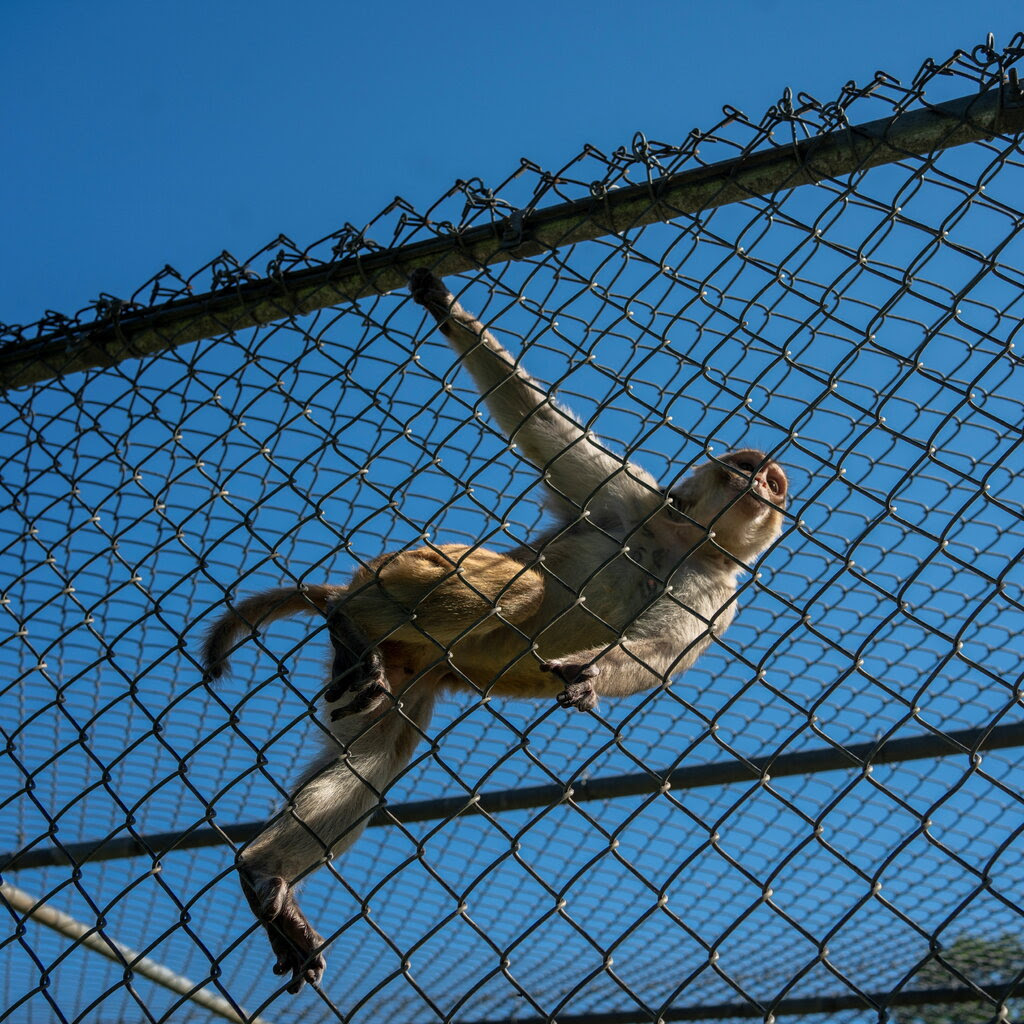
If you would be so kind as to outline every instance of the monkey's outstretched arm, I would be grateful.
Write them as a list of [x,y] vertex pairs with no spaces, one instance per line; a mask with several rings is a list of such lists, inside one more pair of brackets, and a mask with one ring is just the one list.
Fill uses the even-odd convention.
[[664,685],[674,676],[691,666],[710,641],[710,632],[705,632],[694,637],[689,646],[680,646],[675,639],[623,641],[607,648],[598,648],[577,652],[568,657],[545,663],[540,668],[556,675],[566,687],[557,697],[559,704],[579,710],[591,710],[597,706],[599,696],[619,697],[628,696]]
[[459,304],[441,280],[423,267],[414,271],[410,279],[411,296],[431,314],[475,380],[493,416],[504,433],[544,475],[545,482],[556,497],[567,500],[577,511],[585,507],[615,506],[625,502],[642,513],[644,506],[656,510],[663,501],[655,481],[645,470],[614,455],[580,424],[572,413],[555,402],[544,387],[534,380],[481,322]]

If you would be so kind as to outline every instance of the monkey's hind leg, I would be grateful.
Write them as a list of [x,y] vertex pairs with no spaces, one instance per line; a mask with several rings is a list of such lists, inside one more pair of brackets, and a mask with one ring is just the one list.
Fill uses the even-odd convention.
[[297,993],[306,982],[319,983],[325,970],[324,941],[300,909],[295,890],[305,876],[348,849],[366,826],[384,791],[409,762],[416,744],[428,725],[436,692],[422,680],[402,694],[402,704],[393,706],[389,696],[384,712],[371,711],[344,717],[332,723],[333,742],[305,771],[281,812],[238,854],[237,865],[245,900],[266,930],[275,959],[274,974],[292,975],[286,991]]
[[[318,984],[325,970],[324,941],[297,904],[297,887],[305,875],[351,844],[365,826],[367,813],[378,799],[375,774],[380,759],[366,735],[378,715],[362,715],[349,718],[335,728],[344,752],[328,749],[302,775],[286,806],[240,853],[236,862],[242,891],[255,917],[265,929],[275,960],[273,973],[292,976],[285,990],[296,995],[306,982]],[[378,722],[374,732],[381,735],[383,723]]]
[[[239,861],[238,868],[242,891],[254,915],[266,931],[276,961],[273,968],[275,975],[292,975],[286,991],[296,995],[306,982],[318,984],[327,965],[321,950],[325,942],[299,907],[291,880],[278,873],[288,858],[288,847],[296,844],[296,838],[280,822],[271,825],[252,845]],[[379,710],[389,691],[383,657],[379,651],[340,607],[328,608],[328,624],[333,651],[330,681],[323,694],[330,722]],[[317,775],[315,770],[306,780],[312,784]]]

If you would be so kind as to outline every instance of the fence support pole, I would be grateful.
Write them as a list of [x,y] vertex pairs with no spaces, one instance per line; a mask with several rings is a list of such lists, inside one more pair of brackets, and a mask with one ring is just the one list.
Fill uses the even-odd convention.
[[189,999],[196,1004],[235,1024],[270,1024],[263,1018],[247,1016],[226,999],[211,992],[154,960],[109,937],[96,927],[90,927],[69,915],[50,906],[21,889],[7,883],[0,883],[0,897],[14,910],[32,921],[56,931],[84,947],[120,964],[129,970]]
[[[974,759],[984,751],[1024,746],[1024,723],[1015,723],[944,733],[934,732],[884,741],[832,746],[790,753],[683,766],[673,770],[651,771],[595,779],[577,780],[566,786],[555,783],[493,792],[382,805],[369,819],[369,827],[449,819],[464,815],[488,814],[634,796],[650,796],[661,792],[665,783],[674,791],[752,783],[763,780],[841,770],[860,770],[884,764],[936,759],[957,754]],[[66,864],[74,865],[141,856],[159,859],[174,852],[249,842],[265,829],[265,821],[211,826],[126,838],[120,837],[0,852],[0,873]]]

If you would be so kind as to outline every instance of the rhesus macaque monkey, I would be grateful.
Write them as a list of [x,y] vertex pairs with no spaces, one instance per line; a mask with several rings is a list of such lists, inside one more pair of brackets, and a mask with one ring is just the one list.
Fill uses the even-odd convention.
[[434,702],[444,691],[463,690],[479,695],[555,698],[564,708],[595,709],[599,696],[623,696],[661,685],[689,667],[734,618],[738,575],[780,534],[788,487],[784,469],[758,449],[741,449],[704,464],[670,490],[660,487],[646,471],[610,452],[536,382],[486,328],[428,271],[420,268],[410,277],[411,296],[431,314],[473,377],[497,425],[543,476],[555,523],[537,539],[505,554],[455,544],[384,555],[358,570],[349,584],[277,589],[245,599],[213,625],[202,654],[210,677],[219,676],[238,637],[279,618],[299,613],[325,615],[334,651],[331,675],[322,694],[330,733],[326,748],[303,775],[283,811],[239,855],[238,866],[246,899],[267,932],[277,960],[274,973],[291,973],[290,992],[320,980],[325,966],[322,940],[299,908],[294,893],[302,876],[350,847],[427,728]]

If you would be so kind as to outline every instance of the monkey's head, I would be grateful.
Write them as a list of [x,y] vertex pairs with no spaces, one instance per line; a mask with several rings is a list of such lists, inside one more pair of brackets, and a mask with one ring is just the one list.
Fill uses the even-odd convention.
[[716,543],[742,562],[749,563],[780,534],[788,496],[788,480],[782,467],[758,449],[741,449],[701,465],[670,493],[673,506],[690,520],[710,530]]

